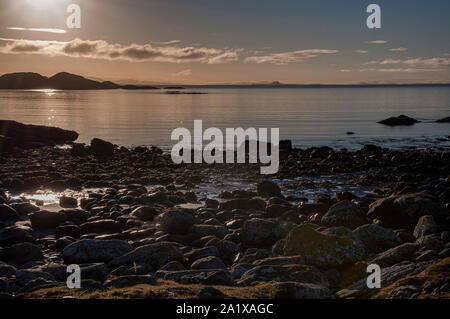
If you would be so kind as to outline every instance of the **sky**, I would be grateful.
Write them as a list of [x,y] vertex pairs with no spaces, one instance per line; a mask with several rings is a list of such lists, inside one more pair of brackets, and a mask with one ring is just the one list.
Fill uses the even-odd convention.
[[[153,0],[0,0],[0,74],[15,72],[35,72],[49,76],[62,71],[83,75],[89,78],[134,83],[169,83],[192,84],[234,83],[256,83],[278,81],[282,83],[411,83],[450,82],[450,1],[446,0],[347,0],[343,1],[329,0]],[[381,29],[369,29],[366,24],[367,5],[377,3],[381,9]],[[81,29],[71,29],[66,26],[68,4],[77,4],[81,9]]]

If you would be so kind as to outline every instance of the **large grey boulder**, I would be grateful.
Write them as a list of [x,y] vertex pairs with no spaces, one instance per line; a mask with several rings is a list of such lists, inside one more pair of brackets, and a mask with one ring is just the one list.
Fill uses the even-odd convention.
[[108,264],[112,267],[117,267],[122,265],[129,266],[133,266],[133,264],[142,265],[149,265],[155,270],[159,269],[168,263],[172,261],[177,261],[182,262],[183,258],[183,254],[179,248],[174,243],[168,242],[158,242],[160,243],[149,244],[135,249],[121,256],[115,258]]
[[353,263],[362,259],[364,252],[362,248],[351,240],[347,238],[323,234],[319,232],[307,225],[300,225],[291,230],[286,239],[284,250],[284,254],[288,256],[301,255],[304,259],[306,264],[327,268],[340,266]]
[[127,242],[120,240],[97,240],[85,239],[73,243],[65,247],[62,253],[62,256],[66,264],[76,264],[102,262],[108,262],[114,258],[121,256],[131,251],[132,247]]
[[367,220],[364,212],[358,206],[353,203],[349,201],[342,201],[337,203],[330,207],[326,214],[322,218],[322,223],[329,226],[342,226],[354,229],[369,222]]

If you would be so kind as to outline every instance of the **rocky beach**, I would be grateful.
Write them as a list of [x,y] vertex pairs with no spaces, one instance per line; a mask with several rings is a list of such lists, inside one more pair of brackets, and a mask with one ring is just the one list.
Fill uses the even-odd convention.
[[[450,150],[446,147],[390,149],[368,144],[355,151],[325,147],[294,149],[288,140],[281,143],[279,173],[269,176],[260,175],[258,164],[173,164],[169,154],[157,147],[120,147],[100,139],[93,139],[89,145],[75,143],[78,133],[54,128],[26,126],[10,121],[1,121],[0,189],[0,297],[7,298],[268,298],[344,299],[349,298],[450,298]],[[81,266],[81,289],[67,289],[67,266],[73,264]],[[381,266],[381,288],[369,289],[366,284],[368,264]]]

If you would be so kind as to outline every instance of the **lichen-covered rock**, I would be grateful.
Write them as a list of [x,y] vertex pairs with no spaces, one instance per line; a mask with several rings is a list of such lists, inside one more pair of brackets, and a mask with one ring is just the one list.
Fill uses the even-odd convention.
[[286,235],[289,230],[277,221],[257,218],[252,218],[244,223],[241,229],[241,240],[244,245],[251,247],[265,247],[273,245],[276,241],[282,238]]
[[373,224],[367,224],[362,226],[361,226],[354,230],[353,233],[358,240],[364,244],[365,251],[368,253],[378,253],[401,244],[401,241],[395,233],[390,229],[386,228]]
[[321,233],[306,225],[301,225],[291,230],[286,239],[284,250],[285,255],[289,256],[296,255],[302,255],[305,259],[305,263],[309,265],[314,265],[320,267],[332,267],[344,265],[356,262],[363,257],[364,251],[352,241],[346,238],[332,235],[326,235]]
[[116,257],[121,256],[131,251],[132,247],[127,242],[120,240],[97,240],[85,239],[73,243],[65,247],[62,253],[62,256],[66,264],[80,264],[84,263],[107,262]]
[[279,283],[273,283],[272,286],[277,289],[275,294],[275,298],[280,299],[335,299],[335,297],[328,288],[320,285],[311,284],[307,283],[291,282],[283,282]]
[[327,212],[322,218],[322,223],[329,226],[342,226],[354,229],[359,226],[366,224],[368,222],[364,212],[358,206],[353,203],[349,201],[342,201],[331,206]]
[[442,232],[446,230],[445,226],[441,224],[436,222],[433,216],[429,215],[424,216],[420,217],[416,226],[413,234],[416,239],[428,235]]
[[381,253],[371,262],[379,265],[383,267],[390,266],[405,261],[409,261],[413,260],[416,252],[418,251],[419,245],[414,243],[405,243]]
[[293,282],[309,283],[327,286],[329,285],[327,277],[314,267],[310,266],[296,264],[298,265],[267,265],[257,266],[245,272],[237,283],[242,286],[247,286],[255,282],[273,281],[284,282],[295,281]]
[[191,269],[226,269],[226,265],[218,257],[214,256],[208,256],[210,257],[205,257],[197,260],[191,265]]
[[172,261],[177,261],[181,262],[183,258],[183,254],[179,248],[173,243],[169,242],[160,242],[158,243],[150,244],[137,248],[132,251],[127,253],[122,256],[116,257],[108,264],[112,267],[117,267],[121,265],[130,266],[135,264],[140,265],[150,265],[154,269],[159,269],[163,266]]
[[400,228],[413,229],[421,216],[430,215],[438,220],[448,216],[448,212],[443,205],[441,205],[435,197],[425,192],[383,198],[373,203],[369,206],[368,217],[372,219],[376,219],[381,222],[381,226],[393,228]]

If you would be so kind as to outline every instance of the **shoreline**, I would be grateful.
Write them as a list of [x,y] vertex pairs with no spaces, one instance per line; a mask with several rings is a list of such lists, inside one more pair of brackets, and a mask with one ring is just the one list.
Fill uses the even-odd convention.
[[[414,276],[430,267],[445,267],[450,261],[449,175],[450,152],[429,149],[397,151],[368,144],[358,151],[336,151],[328,147],[286,150],[281,153],[280,170],[275,176],[261,176],[258,164],[172,164],[170,157],[158,148],[137,147],[132,149],[105,144],[87,147],[74,143],[71,149],[46,146],[1,156],[1,188],[20,193],[35,192],[40,188],[60,192],[60,206],[51,211],[42,206],[45,202],[2,194],[0,240],[0,271],[6,267],[17,276],[7,278],[9,289],[5,296],[23,298],[59,298],[66,295],[81,296],[90,291],[101,299],[114,291],[118,298],[125,298],[130,291],[141,286],[156,298],[175,298],[177,294],[164,297],[162,290],[181,288],[180,296],[201,296],[210,285],[228,297],[244,294],[249,298],[292,297],[301,291],[308,298],[337,298],[398,297],[398,266],[404,264],[401,277]],[[374,261],[383,265],[383,289],[369,290],[363,284],[366,275],[365,266]],[[84,280],[81,290],[71,291],[65,287],[65,266],[80,263]],[[63,192],[69,188],[81,192],[90,186],[98,189],[71,197]],[[417,297],[430,294],[425,288],[418,287]],[[434,292],[435,297],[449,296],[446,289]],[[335,248],[345,253],[334,254]],[[441,276],[429,280],[439,282]]]

